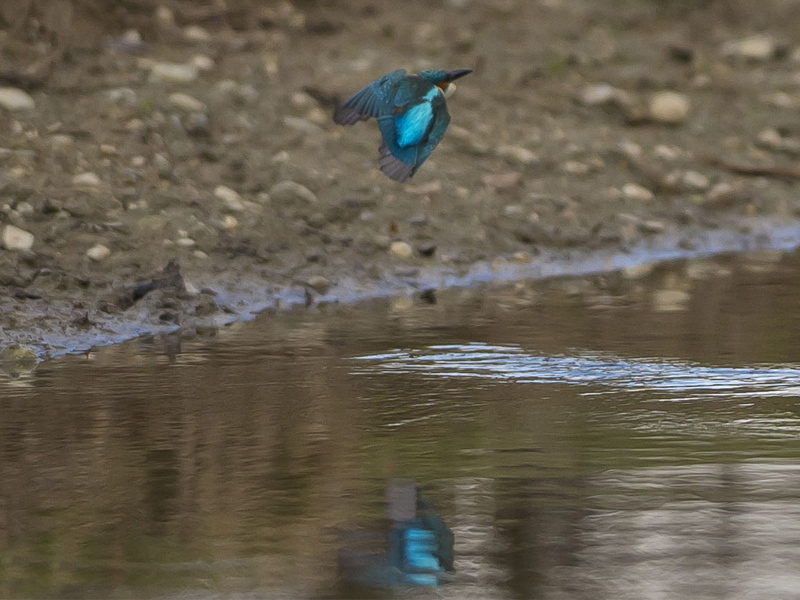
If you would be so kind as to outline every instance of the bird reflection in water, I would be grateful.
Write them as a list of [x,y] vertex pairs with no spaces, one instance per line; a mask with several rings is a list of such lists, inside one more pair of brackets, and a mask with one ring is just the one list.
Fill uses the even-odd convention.
[[342,546],[339,552],[338,561],[341,584],[345,587],[393,589],[400,587],[421,586],[434,587],[448,581],[454,568],[453,534],[435,512],[433,507],[421,494],[414,480],[400,479],[391,481],[387,488],[386,505],[389,528],[388,534],[378,531],[348,532],[342,536]]

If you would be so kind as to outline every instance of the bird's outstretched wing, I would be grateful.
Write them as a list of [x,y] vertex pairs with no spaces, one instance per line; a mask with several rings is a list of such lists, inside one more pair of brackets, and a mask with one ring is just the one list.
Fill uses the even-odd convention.
[[336,108],[333,118],[334,122],[341,125],[351,125],[357,122],[392,114],[395,109],[394,98],[397,85],[406,75],[406,71],[401,69],[387,74],[372,82]]

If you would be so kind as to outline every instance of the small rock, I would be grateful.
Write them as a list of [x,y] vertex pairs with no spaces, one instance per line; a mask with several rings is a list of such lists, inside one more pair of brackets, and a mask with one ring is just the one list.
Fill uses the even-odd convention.
[[781,148],[783,143],[783,139],[780,133],[775,128],[768,128],[759,132],[756,139],[757,145],[763,148],[777,150]]
[[585,163],[573,160],[569,160],[564,162],[561,166],[561,170],[566,173],[576,175],[582,175],[587,174],[591,170],[590,166]]
[[778,46],[775,40],[771,36],[758,34],[738,40],[726,42],[722,47],[722,54],[727,57],[752,62],[763,62],[771,59],[775,57],[778,51]]
[[650,118],[654,121],[667,124],[678,124],[684,122],[688,116],[690,109],[690,102],[687,96],[679,93],[668,91],[662,91],[654,94],[650,99],[648,105],[648,110]]
[[639,224],[639,228],[644,232],[649,233],[660,233],[666,230],[667,226],[665,222],[657,220],[645,220]]
[[331,286],[331,282],[326,278],[322,276],[319,275],[310,277],[307,281],[306,284],[320,295],[325,295],[329,291]]
[[191,64],[174,63],[164,62],[157,62],[152,65],[150,76],[151,81],[171,83],[190,83],[194,81],[198,78],[199,74],[198,68]]
[[208,136],[210,133],[209,120],[207,115],[203,113],[193,112],[185,119],[185,129],[188,134],[193,136],[200,137]]
[[195,54],[190,58],[189,63],[194,66],[200,71],[206,72],[214,69],[216,65],[213,59],[205,55],[199,54]]
[[33,234],[12,225],[6,225],[3,230],[2,239],[4,247],[8,250],[15,251],[27,251],[31,249],[34,242],[34,238]]
[[436,180],[431,182],[419,185],[408,185],[405,187],[405,191],[411,194],[425,195],[435,193],[441,191],[442,187],[441,181]]
[[194,239],[187,237],[182,237],[177,239],[175,243],[179,246],[184,247],[193,247],[196,245],[196,241]]
[[652,191],[636,183],[626,183],[622,189],[623,195],[627,198],[634,200],[644,201],[653,199],[655,197]]
[[211,40],[211,36],[207,30],[197,25],[189,25],[184,28],[183,33],[184,38],[188,41],[198,43],[207,42]]
[[172,166],[169,160],[164,154],[160,153],[156,153],[153,158],[153,164],[156,168],[158,172],[160,177],[165,178],[169,176],[172,172]]
[[108,90],[106,94],[109,100],[113,103],[129,107],[135,107],[138,101],[136,92],[133,89],[124,87]]
[[516,172],[507,172],[509,173],[495,174],[487,174],[482,176],[481,180],[486,186],[495,188],[496,189],[508,189],[519,185],[522,177],[520,173]]
[[86,251],[86,256],[94,262],[100,262],[106,259],[110,256],[111,252],[109,248],[101,244],[96,244]]
[[405,259],[411,258],[413,255],[413,250],[410,244],[406,242],[402,241],[395,241],[391,243],[389,248],[391,253],[400,258]]
[[713,186],[706,194],[703,200],[704,205],[713,208],[722,208],[729,207],[748,200],[749,196],[746,191],[729,183],[722,182]]
[[49,137],[50,143],[52,148],[56,149],[63,148],[70,146],[74,142],[74,138],[72,136],[64,134],[55,134]]
[[237,228],[239,224],[238,220],[234,216],[230,215],[225,215],[222,220],[221,224],[223,231],[231,231]]
[[276,184],[271,187],[268,193],[271,200],[275,203],[293,203],[300,201],[307,204],[315,204],[317,201],[317,197],[311,190],[299,183],[292,181],[284,181]]
[[306,119],[300,118],[299,117],[285,116],[283,119],[285,125],[297,131],[306,135],[317,135],[322,133],[323,129],[314,123]]
[[588,85],[582,92],[580,99],[583,104],[587,106],[596,106],[609,103],[615,99],[616,91],[614,87],[605,83]]
[[174,107],[187,112],[204,112],[207,108],[203,102],[185,93],[174,93],[169,96],[168,100]]
[[433,256],[437,248],[436,244],[432,242],[422,242],[417,245],[416,250],[421,256],[428,258]]
[[35,101],[31,96],[21,89],[10,87],[0,87],[0,106],[8,111],[25,111],[35,109]]
[[539,162],[538,156],[533,152],[521,146],[505,145],[497,148],[496,152],[499,157],[525,165],[531,165]]
[[81,186],[94,187],[99,186],[101,182],[100,178],[93,172],[86,172],[75,175],[73,178],[73,185],[77,186]]
[[241,212],[245,210],[245,206],[239,193],[229,187],[222,185],[218,185],[214,190],[214,196],[221,200],[229,210],[236,212]]
[[704,191],[708,189],[710,185],[710,181],[708,177],[696,171],[688,171],[682,175],[683,183],[689,188],[696,191]]

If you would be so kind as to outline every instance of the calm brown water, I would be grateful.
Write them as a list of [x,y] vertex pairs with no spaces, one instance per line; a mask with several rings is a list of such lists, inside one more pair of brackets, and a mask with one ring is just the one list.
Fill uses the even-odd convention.
[[[21,378],[0,377],[0,597],[332,598],[349,597],[607,599],[799,598],[800,587],[800,256],[763,255],[663,266],[637,279],[620,275],[441,293],[436,304],[407,299],[273,315],[225,330],[212,340],[181,341],[178,336],[143,340],[44,364]],[[454,571],[432,585],[388,588],[382,580],[358,581],[387,544],[386,493],[395,478],[413,478],[434,512],[453,533]]]

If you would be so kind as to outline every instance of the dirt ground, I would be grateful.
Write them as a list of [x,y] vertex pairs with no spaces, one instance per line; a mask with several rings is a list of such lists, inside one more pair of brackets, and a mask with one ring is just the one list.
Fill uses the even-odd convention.
[[[110,14],[90,0],[12,3],[26,14],[1,13],[0,85],[26,90],[33,102],[16,110],[0,109],[0,349],[20,345],[42,358],[180,326],[181,336],[213,335],[217,327],[257,309],[302,302],[311,306],[383,293],[417,293],[428,302],[436,298],[430,290],[449,281],[469,281],[469,273],[518,266],[523,275],[540,261],[568,262],[601,252],[631,254],[646,248],[673,247],[689,251],[706,244],[708,231],[726,231],[757,246],[775,225],[795,224],[800,214],[800,2],[640,0],[374,0],[271,2],[123,2]],[[374,122],[342,129],[329,118],[336,103],[389,70],[474,68],[448,101],[452,122],[445,139],[409,185],[395,184],[376,170],[379,135]]]

